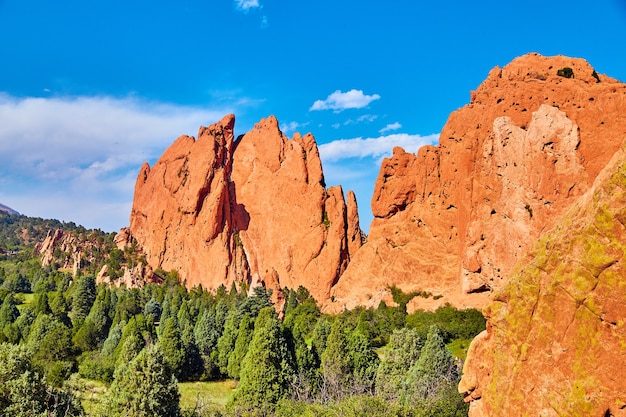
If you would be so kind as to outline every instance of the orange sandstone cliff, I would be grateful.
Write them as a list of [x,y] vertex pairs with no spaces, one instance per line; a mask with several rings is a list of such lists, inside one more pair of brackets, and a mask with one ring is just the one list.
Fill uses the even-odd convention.
[[459,389],[470,403],[470,417],[503,416],[556,416],[626,417],[626,141],[607,167],[597,177],[594,185],[570,209],[558,225],[533,246],[508,283],[496,293],[493,301],[486,310],[487,330],[475,338],[470,347]]
[[588,190],[599,173],[619,148],[626,134],[626,85],[596,72],[585,60],[560,56],[552,57],[530,54],[516,59],[502,68],[494,68],[483,83],[472,93],[470,103],[451,114],[440,135],[440,145],[423,147],[414,155],[396,147],[392,157],[383,161],[372,198],[373,220],[367,242],[352,258],[350,265],[332,291],[334,303],[327,303],[326,310],[330,311],[362,305],[376,306],[380,300],[389,298],[388,286],[395,285],[405,291],[429,291],[432,298],[413,298],[411,308],[432,308],[446,302],[462,307],[483,307],[491,294],[505,283],[513,267],[539,237],[555,226],[566,210]]
[[312,135],[296,135],[290,140],[279,130],[277,120],[273,117],[262,120],[248,133],[236,139],[233,133],[235,118],[230,114],[214,125],[200,128],[198,139],[183,135],[169,147],[153,167],[144,164],[137,179],[129,230],[142,249],[150,266],[167,270],[176,270],[188,286],[201,285],[208,289],[245,283],[252,285],[263,284],[272,289],[306,287],[317,300],[329,299],[331,287],[337,281],[361,242],[355,195],[349,191],[346,202],[341,186],[326,188],[317,146]]

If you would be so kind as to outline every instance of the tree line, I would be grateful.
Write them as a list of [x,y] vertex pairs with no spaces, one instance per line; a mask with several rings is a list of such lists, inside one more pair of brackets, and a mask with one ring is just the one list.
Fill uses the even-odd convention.
[[[433,312],[418,311],[407,315],[406,305],[412,296],[392,287],[394,306],[382,303],[375,309],[356,308],[338,315],[322,314],[317,304],[304,287],[283,290],[284,306],[279,312],[271,301],[271,294],[262,287],[221,287],[212,293],[200,287],[185,289],[174,272],[159,271],[165,282],[132,289],[96,285],[94,276],[89,274],[74,277],[53,267],[43,268],[33,256],[0,260],[0,415],[25,416],[85,416],[80,394],[68,381],[76,377],[104,382],[109,389],[90,416],[333,416],[337,415],[408,416],[466,416],[468,408],[456,390],[462,364],[445,346],[452,341],[470,339],[485,328],[485,320],[477,310],[459,310],[447,305]],[[191,410],[179,407],[179,381],[217,381],[225,378],[239,381],[227,407],[198,403]]]

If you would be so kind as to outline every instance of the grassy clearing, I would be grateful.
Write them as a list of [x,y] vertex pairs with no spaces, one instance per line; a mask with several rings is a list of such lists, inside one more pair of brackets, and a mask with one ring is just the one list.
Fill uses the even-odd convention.
[[447,344],[448,349],[449,349],[454,357],[457,357],[465,361],[467,354],[468,349],[470,344],[473,339],[457,339]]
[[77,374],[73,374],[69,382],[69,386],[78,394],[82,405],[87,415],[96,415],[101,408],[101,406],[105,400],[108,388],[104,383],[97,381],[80,378]]
[[25,306],[29,306],[33,303],[35,295],[34,293],[17,293],[15,298],[18,304],[17,307],[20,313]]
[[223,380],[225,381],[203,382],[187,382],[179,384],[179,390],[181,395],[180,404],[182,408],[192,408],[197,404],[216,404],[223,407],[231,397],[237,385],[237,381],[233,380]]
[[[225,381],[205,382],[189,382],[179,383],[179,391],[181,395],[180,402],[181,409],[192,409],[196,406],[206,407],[207,406],[215,406],[223,408],[234,392],[237,384],[236,380],[223,380]],[[84,379],[75,374],[71,379],[69,383],[70,387],[79,395],[83,407],[87,415],[97,415],[97,412],[102,409],[103,402],[105,401],[108,388],[106,385],[98,381]]]

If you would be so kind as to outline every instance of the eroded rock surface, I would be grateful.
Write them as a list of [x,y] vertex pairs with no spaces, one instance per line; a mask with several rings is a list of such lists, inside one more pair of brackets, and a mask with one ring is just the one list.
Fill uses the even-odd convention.
[[575,203],[556,227],[536,243],[506,286],[497,292],[493,301],[486,310],[487,329],[471,343],[459,389],[470,403],[470,417],[527,415],[531,416],[626,416],[626,322],[626,153],[623,146],[596,179],[594,186]]
[[130,227],[132,234],[145,253],[148,264],[154,268],[177,271],[188,286],[201,285],[209,289],[243,283],[254,285],[263,284],[277,292],[283,287],[295,288],[303,284],[320,301],[328,299],[331,287],[346,268],[352,253],[360,247],[360,234],[355,196],[349,192],[347,205],[340,186],[326,188],[317,146],[312,135],[295,135],[291,140],[281,132],[274,116],[261,120],[252,130],[236,140],[233,134],[235,116],[229,115],[218,123],[200,130],[197,140],[186,136],[180,137],[163,155],[153,167],[144,164],[137,180]]
[[[482,307],[488,302],[490,293],[504,285],[513,267],[540,236],[555,225],[565,212],[586,191],[620,146],[626,132],[626,86],[618,81],[597,73],[585,60],[560,56],[550,57],[530,54],[516,59],[503,68],[494,68],[484,82],[471,95],[471,103],[451,114],[441,133],[439,146],[424,146],[415,155],[396,148],[392,157],[384,160],[376,184],[372,202],[374,217],[367,243],[358,251],[332,292],[336,303],[325,307],[330,311],[362,305],[376,306],[381,299],[389,299],[388,286],[395,285],[406,291],[428,291],[434,295],[428,299],[416,297],[409,308],[433,308],[446,302],[462,307]],[[572,68],[573,78],[558,76],[559,69]]]

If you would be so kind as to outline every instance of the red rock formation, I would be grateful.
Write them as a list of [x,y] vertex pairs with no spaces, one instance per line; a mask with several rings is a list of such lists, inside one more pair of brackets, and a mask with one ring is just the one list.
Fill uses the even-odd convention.
[[347,206],[340,187],[325,188],[320,158],[313,136],[296,134],[291,140],[282,134],[274,117],[262,120],[252,130],[235,141],[233,136],[234,116],[230,115],[208,128],[201,128],[197,139],[182,136],[169,148],[152,168],[144,164],[137,180],[130,227],[132,234],[145,253],[148,264],[155,268],[177,271],[188,286],[202,285],[205,289],[245,282],[255,285],[261,282],[273,289],[303,285],[319,300],[328,299],[331,287],[345,269],[352,253],[361,245],[355,196],[349,193]]
[[[415,156],[396,148],[392,157],[384,160],[376,184],[372,204],[374,216],[367,243],[357,252],[348,268],[332,291],[338,305],[325,307],[330,311],[361,304],[374,306],[388,295],[387,286],[396,285],[405,291],[424,290],[443,297],[438,300],[415,298],[409,308],[434,307],[448,301],[459,306],[483,306],[489,298],[489,293],[503,285],[512,268],[536,239],[554,226],[564,213],[590,186],[595,178],[619,147],[626,132],[626,85],[596,72],[586,61],[562,56],[550,57],[531,54],[516,59],[503,68],[494,68],[486,79],[471,96],[471,103],[451,114],[440,136],[440,145],[422,147]],[[573,69],[573,79],[556,75],[564,66]]]
[[[84,250],[86,246],[94,246],[93,242],[79,240],[73,233],[65,233],[60,228],[54,231],[50,230],[43,242],[36,244],[35,250],[41,257],[42,266],[47,267],[56,261],[60,270],[72,271],[73,276],[77,276],[80,269]],[[55,249],[58,249],[62,255],[60,259],[55,256]]]
[[598,176],[592,188],[572,206],[560,223],[536,244],[506,286],[495,294],[494,301],[486,308],[487,328],[471,344],[459,389],[470,403],[470,417],[529,415],[534,416],[626,416],[626,360],[626,278],[626,143]]

